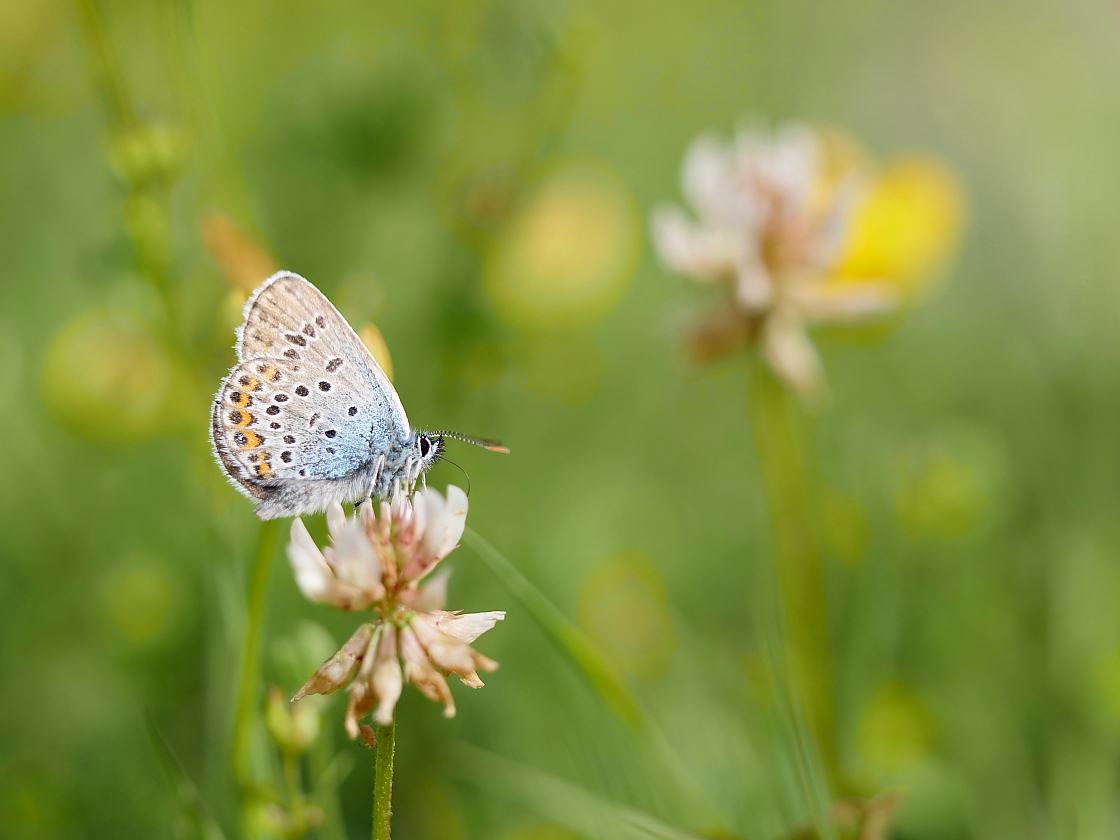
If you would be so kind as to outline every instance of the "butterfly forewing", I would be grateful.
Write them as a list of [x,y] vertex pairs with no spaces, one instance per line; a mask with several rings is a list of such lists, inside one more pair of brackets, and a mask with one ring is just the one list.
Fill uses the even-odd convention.
[[364,391],[380,417],[388,417],[391,430],[400,441],[411,436],[408,421],[398,396],[382,370],[351,327],[327,298],[305,279],[292,273],[283,272],[271,278],[259,289],[246,307],[246,320],[240,332],[237,346],[238,360],[265,359],[281,359],[301,365],[310,376],[321,375],[322,381],[348,383],[351,392]]

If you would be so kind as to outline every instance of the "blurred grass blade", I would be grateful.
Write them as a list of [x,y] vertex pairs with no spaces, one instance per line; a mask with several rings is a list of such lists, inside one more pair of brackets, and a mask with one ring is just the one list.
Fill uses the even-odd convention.
[[193,835],[204,840],[226,840],[226,836],[203,799],[200,792],[176,756],[167,740],[150,716],[145,716],[150,739],[160,762],[172,786],[176,801],[185,822],[194,829]]
[[468,527],[464,532],[463,541],[472,548],[533,618],[587,678],[609,706],[632,731],[639,732],[647,726],[645,715],[626,681],[598,647],[534,586],[499,552],[483,538]]
[[831,795],[820,756],[796,688],[795,678],[788,665],[780,670],[774,655],[770,653],[767,657],[767,663],[777,696],[776,706],[791,743],[791,750],[801,782],[803,795],[818,836],[824,840],[836,840],[837,836],[833,822]]
[[533,811],[553,822],[592,840],[699,840],[699,836],[670,826],[641,811],[600,798],[577,785],[462,742],[455,742],[450,747],[450,770],[456,777]]

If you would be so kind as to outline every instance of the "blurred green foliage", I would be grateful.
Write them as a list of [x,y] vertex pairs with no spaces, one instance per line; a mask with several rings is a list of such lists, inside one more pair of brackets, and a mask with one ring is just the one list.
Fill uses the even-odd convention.
[[[452,447],[472,481],[470,526],[497,547],[625,672],[653,730],[634,736],[468,547],[453,554],[452,606],[510,613],[478,646],[503,664],[478,693],[457,686],[454,721],[408,690],[399,711],[395,827],[399,838],[563,838],[607,836],[615,824],[747,839],[793,836],[822,811],[795,706],[783,700],[770,540],[750,435],[742,360],[697,371],[677,346],[681,324],[707,297],[660,269],[641,235],[649,206],[676,195],[680,155],[691,137],[751,113],[842,126],[883,156],[916,148],[943,156],[969,186],[972,221],[949,283],[901,325],[864,341],[823,336],[834,400],[815,420],[813,454],[831,552],[827,570],[841,760],[866,796],[895,785],[906,794],[891,830],[896,838],[1112,838],[1120,834],[1120,548],[1116,377],[1119,171],[1113,150],[1120,127],[1120,17],[1108,3],[875,0],[576,4],[550,0],[399,4],[179,0],[173,3],[17,1],[0,4],[0,385],[5,466],[0,476],[0,836],[20,839],[236,835],[240,828],[228,759],[248,571],[259,528],[246,501],[225,484],[207,449],[208,398],[232,361],[231,289],[199,228],[216,207],[335,300],[355,323],[375,319],[392,352],[396,383],[413,423],[501,437],[512,457]],[[261,709],[272,685],[291,693],[353,620],[303,602],[279,556],[269,589]],[[367,835],[373,755],[342,739],[338,698],[324,705],[320,739],[301,764],[329,839]],[[573,274],[591,302],[550,324],[494,289],[522,277],[543,296]],[[430,477],[437,486],[463,478],[445,464]],[[258,759],[276,762],[260,732]]]

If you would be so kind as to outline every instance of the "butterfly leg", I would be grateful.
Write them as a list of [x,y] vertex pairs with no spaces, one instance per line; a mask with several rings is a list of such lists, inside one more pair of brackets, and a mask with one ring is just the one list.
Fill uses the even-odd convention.
[[378,485],[381,472],[385,465],[386,461],[386,456],[382,453],[378,459],[377,463],[370,481],[369,489],[366,495],[372,497]]

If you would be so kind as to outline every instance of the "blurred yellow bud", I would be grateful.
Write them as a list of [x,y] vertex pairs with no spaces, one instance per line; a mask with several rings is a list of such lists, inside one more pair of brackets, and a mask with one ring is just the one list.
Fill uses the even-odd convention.
[[313,703],[292,703],[280,688],[272,688],[266,703],[264,716],[266,727],[272,740],[285,752],[295,755],[302,754],[319,736],[320,720],[318,711]]
[[610,313],[626,294],[636,266],[638,219],[629,190],[617,174],[603,166],[568,165],[545,178],[517,211],[488,254],[484,264],[484,284],[487,295],[502,318],[515,327],[547,331],[565,331],[596,322]]
[[940,739],[940,724],[936,715],[921,695],[900,681],[891,679],[881,684],[871,696],[860,718],[857,731],[857,745],[860,758],[872,769],[893,774],[901,773],[926,759],[936,747]]
[[373,323],[367,323],[357,332],[360,338],[390,380],[393,380],[393,364],[388,346],[380,330]]
[[597,564],[585,579],[581,588],[579,619],[581,625],[626,674],[651,679],[661,676],[668,668],[670,658],[676,647],[676,638],[667,613],[667,594],[659,571],[648,556],[638,550],[625,550]]
[[109,144],[108,157],[113,167],[125,182],[134,189],[167,186],[174,180],[186,161],[189,151],[189,139],[181,129],[165,124],[142,125],[115,135]]
[[221,210],[211,210],[203,215],[200,222],[200,231],[205,249],[232,288],[241,291],[246,298],[266,279],[280,269],[273,254],[249,235],[238,223]]
[[965,212],[964,189],[955,172],[943,162],[930,156],[913,155],[899,158],[886,165],[853,210],[846,246],[837,271],[836,282],[867,280],[885,280],[894,283],[905,298],[911,298],[925,289],[927,282],[953,252],[959,238]]
[[916,471],[904,461],[899,466],[899,485],[894,494],[896,511],[903,533],[910,539],[926,537],[948,540],[960,538],[974,530],[987,507],[988,501],[972,468],[968,465],[944,455],[935,454],[927,456]]
[[99,443],[116,444],[138,443],[158,434],[165,417],[165,410],[171,388],[171,368],[161,346],[145,327],[127,313],[105,308],[97,308],[85,312],[67,325],[52,341],[47,350],[42,373],[41,387],[44,401],[53,418],[61,425],[82,437]]

